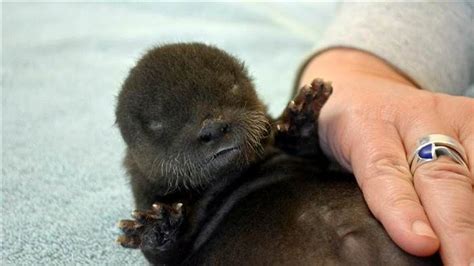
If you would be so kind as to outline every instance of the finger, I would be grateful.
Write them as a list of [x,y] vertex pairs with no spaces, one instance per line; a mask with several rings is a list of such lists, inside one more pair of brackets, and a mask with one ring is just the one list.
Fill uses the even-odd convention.
[[141,242],[139,237],[137,236],[126,236],[122,235],[117,238],[116,242],[122,246],[122,247],[127,248],[136,249],[140,247]]
[[[470,171],[471,178],[474,184],[474,119],[462,119],[463,121],[458,125],[459,131],[459,139],[461,143],[465,149],[467,157],[467,164]],[[463,113],[459,114],[458,113],[459,117],[471,117],[474,112],[474,99],[462,98],[461,100],[466,102],[467,107]],[[474,210],[474,187],[473,185],[471,200],[471,210]],[[470,265],[474,266],[474,256],[471,255]],[[474,246],[474,241],[470,243]],[[474,214],[470,216],[474,216]]]
[[438,250],[439,242],[431,227],[429,222],[412,184],[412,178],[408,165],[404,148],[397,130],[392,126],[379,121],[373,121],[369,123],[360,123],[356,132],[352,136],[355,140],[349,151],[351,164],[368,205],[373,214],[384,226],[391,238],[404,250],[414,255],[423,256],[431,255]]
[[444,262],[450,265],[468,265],[471,258],[474,258],[474,212],[472,182],[469,172],[466,167],[462,166],[443,156],[433,162],[427,163],[422,165],[415,171],[414,180],[415,187],[431,223],[441,242],[441,247],[440,251]]
[[138,223],[143,225],[147,225],[161,218],[161,217],[160,213],[159,213],[154,210],[146,210],[142,211],[136,210],[132,212],[132,216]]
[[[414,185],[434,230],[440,239],[441,245],[440,252],[444,263],[452,265],[467,265],[474,256],[474,211],[472,185],[472,174],[464,167],[445,157],[441,157],[437,160],[422,165],[414,172]],[[457,118],[469,117],[469,115],[459,113],[459,109],[464,112],[467,108],[460,108],[452,109],[452,102],[450,108],[439,108],[445,112],[439,113],[418,112],[416,118],[408,118],[401,123],[400,132],[406,143],[407,151],[413,151],[416,147],[416,143],[418,139],[432,133],[448,135],[459,140],[467,151],[472,140],[466,134],[472,134],[472,129],[468,129],[464,126],[472,125],[472,121]],[[459,125],[457,131],[454,126]],[[463,105],[454,104],[459,107]]]
[[[474,178],[474,119],[472,116],[474,113],[474,100],[466,97],[454,97],[452,96],[450,97],[453,101],[460,102],[457,104],[450,105],[459,107],[461,106],[466,108],[459,108],[451,109],[451,112],[446,112],[444,113],[446,121],[453,121],[453,127],[459,129],[458,132],[459,141],[464,148],[467,154],[467,164],[470,170],[471,178]],[[469,119],[459,119],[457,120],[449,119],[453,117],[467,118]]]
[[143,225],[133,220],[120,220],[118,224],[117,225],[118,228],[121,229],[124,234],[128,236],[131,235],[135,234],[138,232],[137,229],[143,226]]

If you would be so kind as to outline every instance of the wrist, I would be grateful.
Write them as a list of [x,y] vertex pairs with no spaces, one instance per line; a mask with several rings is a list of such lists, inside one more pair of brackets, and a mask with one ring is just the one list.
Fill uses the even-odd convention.
[[319,77],[334,83],[347,83],[353,81],[359,83],[366,79],[372,80],[377,79],[386,82],[393,82],[411,87],[418,87],[410,79],[397,70],[388,63],[372,54],[359,50],[348,48],[334,48],[323,52],[310,59],[303,68],[299,80],[299,87],[305,84],[310,84],[314,78]]

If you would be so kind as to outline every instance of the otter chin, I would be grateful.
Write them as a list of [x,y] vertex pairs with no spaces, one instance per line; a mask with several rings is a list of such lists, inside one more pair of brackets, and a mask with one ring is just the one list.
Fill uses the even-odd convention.
[[242,62],[218,48],[198,43],[180,43],[158,46],[148,51],[130,71],[122,86],[116,108],[116,121],[126,145],[125,167],[128,173],[137,210],[132,213],[133,219],[120,220],[119,225],[123,232],[118,241],[123,247],[140,249],[150,263],[158,265],[408,265],[441,265],[439,257],[419,258],[406,253],[393,243],[382,226],[369,211],[353,175],[330,167],[319,146],[317,121],[320,110],[332,92],[332,85],[319,79],[301,89],[279,118],[274,120],[267,114],[265,105],[258,98],[250,77]]

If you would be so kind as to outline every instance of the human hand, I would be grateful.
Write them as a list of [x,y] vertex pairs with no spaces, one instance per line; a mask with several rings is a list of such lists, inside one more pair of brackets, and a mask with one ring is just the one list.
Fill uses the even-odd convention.
[[[368,205],[373,214],[384,226],[391,238],[404,250],[414,255],[423,256],[431,255],[439,249],[444,263],[448,265],[474,265],[474,193],[473,189],[474,151],[474,100],[466,97],[457,97],[420,90],[412,83],[381,60],[367,53],[349,49],[334,49],[325,52],[312,59],[306,67],[300,80],[301,85],[309,83],[315,77],[322,77],[333,82],[334,92],[322,110],[319,119],[319,133],[320,143],[325,153],[336,160],[344,167],[354,173]],[[408,159],[417,146],[417,141],[428,134],[442,134],[450,136],[460,142],[467,154],[469,169],[456,163],[444,156],[435,161],[421,165],[412,176],[410,171]]]

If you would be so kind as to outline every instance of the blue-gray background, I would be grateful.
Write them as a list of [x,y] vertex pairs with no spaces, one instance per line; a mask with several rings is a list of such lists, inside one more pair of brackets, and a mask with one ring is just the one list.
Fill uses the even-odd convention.
[[289,97],[296,70],[315,44],[334,13],[336,4],[330,3],[280,4],[230,3],[211,4],[169,3],[149,4],[127,3],[82,3],[16,4],[2,3],[2,128],[1,249],[3,265],[138,264],[145,263],[139,252],[120,248],[113,242],[118,233],[115,227],[117,220],[128,217],[133,206],[127,179],[121,165],[124,146],[114,122],[115,97],[129,69],[145,50],[156,44],[183,41],[199,41],[219,46],[244,60],[253,76],[259,93],[275,116],[281,111]]

